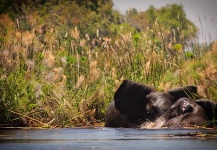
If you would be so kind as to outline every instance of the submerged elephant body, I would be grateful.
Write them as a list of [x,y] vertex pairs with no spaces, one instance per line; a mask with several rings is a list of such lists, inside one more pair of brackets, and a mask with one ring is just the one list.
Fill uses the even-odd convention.
[[184,86],[186,87],[172,89],[165,92],[157,92],[153,87],[128,80],[124,80],[114,95],[114,101],[110,103],[107,109],[106,114],[105,127],[117,127],[132,128],[139,127],[146,128],[149,122],[154,129],[156,124],[156,127],[182,127],[190,125],[196,125],[200,126],[204,125],[208,121],[215,119],[217,119],[217,103],[213,101],[209,100],[191,100],[198,98],[197,89],[195,86]]

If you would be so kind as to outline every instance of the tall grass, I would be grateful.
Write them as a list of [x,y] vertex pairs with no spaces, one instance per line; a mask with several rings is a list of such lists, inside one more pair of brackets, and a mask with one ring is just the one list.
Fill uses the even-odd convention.
[[11,21],[8,16],[2,16],[0,21],[7,33],[1,38],[0,51],[1,66],[0,71],[0,110],[1,120],[0,124],[9,124],[23,126],[40,126],[44,127],[57,126],[63,127],[70,126],[78,126],[95,125],[103,123],[104,119],[104,114],[107,106],[113,99],[113,95],[123,79],[129,79],[156,87],[159,90],[165,90],[174,87],[186,85],[190,84],[198,86],[201,94],[206,98],[217,99],[216,90],[217,69],[216,62],[217,48],[215,43],[211,46],[202,46],[197,43],[192,43],[191,51],[185,52],[183,47],[174,42],[172,43],[164,38],[162,30],[156,21],[154,32],[147,29],[146,33],[139,32],[137,36],[133,36],[130,32],[121,34],[120,37],[101,37],[98,30],[95,38],[90,38],[87,33],[85,37],[80,37],[80,31],[76,28],[60,30],[45,26],[33,26],[30,31],[26,31],[19,28],[19,21],[15,22]]

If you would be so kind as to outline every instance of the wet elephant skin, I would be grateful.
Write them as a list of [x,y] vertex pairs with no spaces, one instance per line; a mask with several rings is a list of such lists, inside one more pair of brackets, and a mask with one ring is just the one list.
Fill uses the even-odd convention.
[[[184,101],[189,102],[193,99],[201,98],[200,97],[197,92],[197,87],[193,86],[185,86],[180,88],[176,88],[169,90],[165,92],[157,92],[154,87],[128,80],[124,80],[117,90],[114,95],[114,99],[108,107],[106,112],[106,116],[105,127],[124,127],[128,128],[135,127],[139,127],[143,124],[148,121],[155,121],[162,116],[166,114],[167,111],[171,109],[170,107],[178,103],[177,101],[182,98],[189,98]],[[209,121],[214,118],[215,120],[216,108],[217,104],[213,101],[209,100],[197,100],[192,103],[188,105],[187,104],[185,109],[189,111],[194,108],[191,106],[196,106],[201,108],[201,110],[205,112],[206,119],[197,115],[193,114],[189,116],[186,114],[191,112],[186,112],[178,113],[178,116],[171,118],[165,119],[169,127],[173,125],[177,127],[177,123],[180,122],[180,119],[188,118],[188,122],[190,122],[190,118],[192,118],[192,122],[199,125],[203,124],[204,120]],[[178,105],[177,104],[177,109],[184,108]],[[184,113],[186,117],[180,117]],[[195,121],[193,118],[199,118]],[[212,112],[209,108],[213,108]],[[181,99],[179,102],[181,106]],[[177,120],[176,123],[173,121]]]

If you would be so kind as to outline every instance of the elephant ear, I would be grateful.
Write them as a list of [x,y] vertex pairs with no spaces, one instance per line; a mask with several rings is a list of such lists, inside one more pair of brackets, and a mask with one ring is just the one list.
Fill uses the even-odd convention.
[[172,89],[167,91],[167,93],[168,93],[173,96],[175,101],[176,101],[181,98],[186,97],[187,97],[191,99],[198,99],[200,97],[197,92],[197,87],[195,86],[184,86],[186,87],[176,88]]
[[[196,103],[201,106],[204,110],[209,121],[210,121],[210,125],[213,126],[217,126],[217,121],[216,123],[217,117],[217,102],[211,100],[205,99],[198,99],[200,100],[196,100]],[[215,122],[212,122],[213,121]]]
[[154,88],[149,86],[138,83],[128,80],[124,80],[114,95],[115,106],[117,110],[118,110],[128,118],[128,120],[134,123],[140,122],[145,119],[146,119],[146,110],[145,112],[146,95],[147,95],[153,91],[154,91]]

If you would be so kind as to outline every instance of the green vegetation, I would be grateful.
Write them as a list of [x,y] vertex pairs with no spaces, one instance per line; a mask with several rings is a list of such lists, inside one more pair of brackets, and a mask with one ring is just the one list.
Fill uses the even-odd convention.
[[[217,44],[201,45],[195,42],[197,31],[196,26],[186,18],[182,5],[173,4],[157,9],[152,6],[146,11],[138,13],[137,9],[132,9],[124,16],[112,8],[112,1],[108,0],[76,1],[78,0],[53,0],[24,1],[6,0],[0,2],[0,46],[0,124],[15,124],[21,126],[62,127],[73,126],[101,125],[104,120],[104,114],[107,106],[113,99],[113,95],[123,79],[129,79],[156,87],[159,90],[164,90],[175,87],[186,85],[195,85],[199,87],[199,92],[203,97],[215,100],[217,99],[216,89],[217,77]],[[186,42],[191,43],[191,51],[185,51]]]

